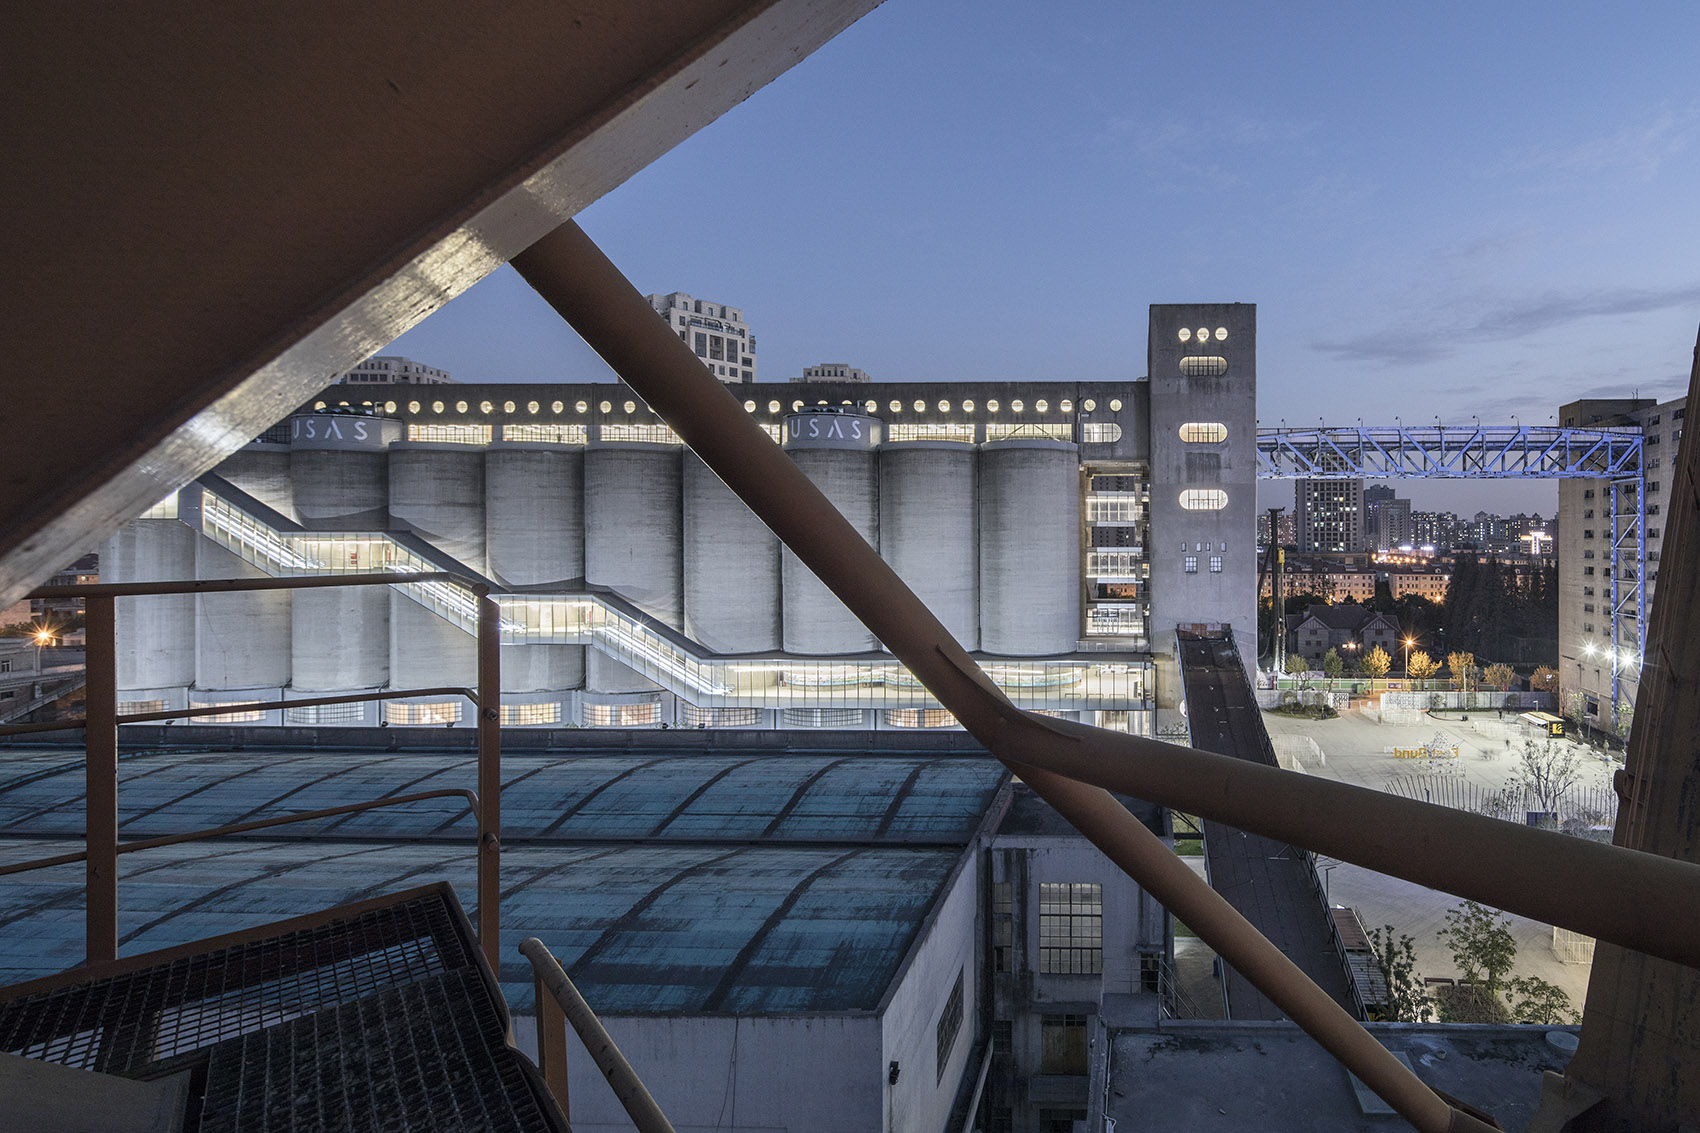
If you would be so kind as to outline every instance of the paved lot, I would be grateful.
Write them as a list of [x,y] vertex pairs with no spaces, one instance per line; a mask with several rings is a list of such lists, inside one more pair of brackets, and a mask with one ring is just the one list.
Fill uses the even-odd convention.
[[[1469,721],[1424,719],[1417,725],[1384,725],[1354,710],[1329,721],[1309,721],[1267,714],[1263,717],[1271,736],[1311,736],[1325,755],[1325,766],[1306,766],[1305,771],[1380,791],[1390,775],[1415,775],[1414,761],[1387,754],[1386,747],[1419,747],[1441,732],[1460,748],[1458,770],[1467,781],[1495,791],[1506,784],[1515,767],[1515,756],[1505,741],[1520,747],[1513,723],[1501,721],[1494,712],[1471,713]],[[1356,908],[1367,930],[1391,923],[1399,933],[1412,935],[1419,975],[1457,977],[1449,949],[1438,938],[1447,911],[1460,903],[1458,898],[1349,864],[1339,864],[1325,870],[1331,901]],[[1589,970],[1587,963],[1561,963],[1552,950],[1552,927],[1511,915],[1511,929],[1519,945],[1515,974],[1542,977],[1566,991],[1579,1011],[1585,996]],[[1608,785],[1614,767],[1589,757],[1583,772],[1584,785]]]

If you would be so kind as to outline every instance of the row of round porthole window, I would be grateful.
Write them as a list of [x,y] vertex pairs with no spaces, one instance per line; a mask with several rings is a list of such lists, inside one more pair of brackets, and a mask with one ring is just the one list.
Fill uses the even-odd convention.
[[[767,405],[768,413],[780,413],[784,407],[780,400],[770,400]],[[1034,401],[1035,412],[1049,412],[1049,403],[1045,398]],[[996,398],[985,402],[987,412],[998,413],[1002,406]],[[1014,398],[1010,403],[1011,412],[1025,412],[1024,400]],[[1065,398],[1057,407],[1064,413],[1074,412],[1074,402]],[[495,403],[484,401],[478,404],[480,412],[487,414],[495,412]],[[526,404],[526,411],[534,416],[541,412],[541,403],[532,401]],[[1098,406],[1094,399],[1086,399],[1080,405],[1085,412],[1094,412]],[[470,403],[458,400],[454,405],[455,412],[464,414],[470,411]],[[963,411],[972,413],[976,408],[976,401],[966,399],[960,403]],[[1109,400],[1108,407],[1113,412],[1120,412],[1124,405],[1119,398]],[[408,412],[415,416],[424,409],[420,402],[408,402]],[[446,402],[434,401],[430,407],[432,412],[440,414],[446,411]],[[517,412],[517,404],[512,401],[503,402],[502,411],[509,414]],[[574,409],[579,415],[588,412],[589,404],[581,400],[575,403]],[[551,404],[551,411],[557,415],[566,411],[565,403],[556,401]],[[613,402],[601,401],[598,408],[602,414],[613,412]],[[398,409],[398,403],[391,401],[383,404],[383,412],[394,414]],[[936,404],[939,412],[951,412],[951,402],[942,399]],[[627,400],[622,407],[626,414],[637,412],[637,403]],[[799,399],[791,402],[791,411],[796,412],[806,409],[806,403]],[[888,406],[892,413],[903,412],[903,403],[894,399]],[[925,401],[918,399],[913,402],[914,412],[924,412],[928,406]],[[878,403],[869,399],[863,406],[868,413],[878,412]],[[743,404],[747,412],[758,412],[758,402],[747,400]],[[328,403],[321,401],[315,403],[315,409],[325,409]]]
[[[1201,327],[1195,331],[1190,328],[1179,328],[1178,335],[1179,341],[1184,342],[1192,341],[1196,337],[1197,343],[1202,344],[1208,342],[1212,336],[1209,328]],[[1225,341],[1228,336],[1227,328],[1218,326],[1214,331],[1214,340],[1219,341]]]

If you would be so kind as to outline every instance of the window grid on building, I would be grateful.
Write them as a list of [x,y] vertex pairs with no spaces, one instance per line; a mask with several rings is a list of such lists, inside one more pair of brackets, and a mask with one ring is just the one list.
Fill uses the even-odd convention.
[[1123,433],[1122,425],[1111,422],[1087,422],[1082,425],[1082,442],[1088,444],[1112,444],[1120,441]]
[[1228,430],[1224,424],[1213,422],[1187,422],[1179,426],[1178,433],[1182,442],[1196,444],[1218,444],[1227,441]]
[[166,710],[166,705],[163,699],[119,701],[116,706],[117,715],[132,715],[162,712]]
[[959,973],[936,1026],[936,1078],[941,1082],[963,1020],[964,1010],[964,972],[959,968]]
[[1198,558],[1194,555],[1189,555],[1184,557],[1183,562],[1183,571],[1186,573],[1196,573],[1198,569]]
[[1211,556],[1209,560],[1209,569],[1211,573],[1221,573],[1223,568],[1223,560],[1221,556]]
[[1040,948],[1039,971],[1044,974],[1095,975],[1102,973],[1102,886],[1097,883],[1040,883]]
[[[251,723],[262,721],[265,717],[265,710],[246,708],[240,705],[231,705],[232,711],[192,718],[193,722],[205,724],[228,724]],[[190,708],[195,709],[203,709],[221,707],[220,703],[210,702],[191,701]]]
[[859,728],[865,723],[863,712],[858,709],[810,708],[790,708],[783,711],[783,721],[786,727],[840,729]]
[[1184,510],[1219,510],[1227,506],[1228,498],[1226,491],[1219,489],[1187,489],[1180,492],[1179,503]]
[[487,424],[412,423],[408,424],[408,441],[476,445],[487,445],[492,441],[493,427]]
[[976,426],[971,423],[955,423],[939,422],[927,424],[891,424],[886,427],[886,440],[895,442],[934,440],[971,443],[975,441]]
[[679,437],[669,426],[662,424],[629,424],[603,423],[600,429],[600,439],[605,442],[633,442],[677,445],[682,443]]
[[956,718],[948,710],[940,708],[901,708],[885,710],[886,722],[889,727],[915,729],[952,727],[957,724]]
[[562,722],[562,709],[560,704],[555,702],[527,704],[504,704],[500,706],[499,721],[502,727],[519,726],[557,725]]
[[1031,422],[1014,424],[996,423],[987,425],[987,442],[1019,438],[1035,438],[1073,441],[1073,427],[1069,424],[1060,424]]
[[410,726],[445,725],[455,723],[462,719],[463,705],[460,700],[444,702],[414,703],[408,704],[389,702],[384,705],[384,721],[393,726]]
[[515,424],[502,426],[502,440],[514,442],[551,443],[567,445],[583,445],[587,443],[587,427],[582,424]]
[[365,705],[358,703],[345,704],[311,705],[285,709],[284,720],[287,725],[319,725],[342,724],[358,725],[365,723]]
[[660,723],[661,706],[657,701],[633,704],[611,705],[586,705],[584,709],[584,724],[591,727],[639,727]]
[[680,723],[686,726],[702,728],[759,728],[761,721],[761,710],[756,708],[706,708],[688,704],[681,704],[679,710]]

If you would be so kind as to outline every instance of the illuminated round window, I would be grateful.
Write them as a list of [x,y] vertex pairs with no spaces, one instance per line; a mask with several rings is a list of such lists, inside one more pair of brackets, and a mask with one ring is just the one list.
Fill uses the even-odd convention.
[[1048,403],[1045,399],[1040,399],[1036,401],[1035,406],[1036,411],[1042,413],[1047,412],[1049,408]]
[[864,405],[865,411],[870,414],[877,412],[878,406],[877,402],[869,399]]
[[829,402],[825,399],[819,399],[816,404],[819,406],[827,406]]
[[798,412],[803,408],[804,404],[803,400],[798,399],[793,401],[792,406],[792,412]]
[[327,403],[323,401],[316,401],[314,404],[314,410],[322,410],[327,407]]
[[350,407],[350,403],[345,400],[338,402],[339,407],[344,408]]
[[455,408],[457,413],[464,413],[468,412],[469,406],[466,401],[456,401]]
[[1182,375],[1188,378],[1211,378],[1224,376],[1228,371],[1228,361],[1220,356],[1188,356],[1180,359],[1179,368]]
[[[441,401],[434,401],[432,404],[432,411],[439,414],[443,413],[445,409],[445,404]],[[322,408],[322,403],[319,404]]]
[[962,403],[962,409],[966,412],[972,413],[975,409],[975,402],[971,399],[965,399]]
[[1074,408],[1071,400],[1065,399],[1060,403],[1060,410],[1064,413],[1072,413]]
[[505,401],[503,405],[503,409],[505,413],[511,414],[515,412],[517,408],[516,403],[512,401]]
[[1214,334],[1216,341],[1225,341],[1228,335],[1227,328],[1223,327],[1216,327]]
[[384,412],[388,414],[394,414],[397,410],[398,407],[396,402],[392,401],[389,401],[384,404]]
[[913,406],[914,411],[918,413],[924,412],[926,407],[924,400],[918,399],[914,401]]
[[1012,399],[1010,405],[1012,412],[1020,413],[1024,411],[1024,402],[1020,399]]
[[1096,410],[1096,402],[1091,399],[1085,399],[1082,404],[1083,409],[1087,412],[1092,412]]
[[771,400],[768,404],[768,411],[771,413],[778,413],[782,408],[781,403],[777,400]]
[[490,414],[494,408],[493,403],[487,400],[480,403],[480,411],[484,414]]
[[537,415],[540,411],[540,403],[536,401],[530,401],[527,405],[527,412],[532,415]]
[[420,402],[416,401],[412,401],[408,403],[408,412],[411,414],[418,414],[421,410],[422,407]]
[[1000,402],[996,399],[989,399],[986,404],[988,412],[997,413],[1000,408]]
[[612,410],[612,404],[608,401],[605,400],[599,403],[599,411],[604,414],[609,414]]
[[1186,342],[1190,340],[1192,336],[1191,329],[1182,327],[1179,331],[1178,335],[1180,342]]
[[1200,343],[1209,341],[1209,332],[1208,328],[1201,327],[1195,332]]
[[563,402],[558,400],[551,403],[551,411],[555,414],[560,414],[564,412],[565,406]]
[[889,410],[894,414],[900,413],[902,410],[902,402],[893,399],[889,404]]
[[1227,492],[1220,489],[1186,489],[1179,494],[1179,505],[1186,510],[1220,510],[1226,507],[1228,502]]
[[755,413],[758,407],[756,402],[752,400],[747,400],[742,404],[746,412]]
[[948,413],[951,408],[949,400],[941,399],[938,403],[938,410],[942,413]]
[[1109,407],[1112,412],[1120,412],[1124,406],[1120,399],[1112,399],[1109,404]]
[[631,414],[635,412],[637,408],[636,403],[630,400],[628,400],[623,403],[623,409],[626,414]]
[[1186,443],[1213,444],[1225,442],[1228,434],[1226,425],[1214,422],[1188,422],[1179,426],[1178,432],[1181,440]]
[[588,410],[588,402],[581,400],[575,403],[575,411],[579,414],[585,414]]

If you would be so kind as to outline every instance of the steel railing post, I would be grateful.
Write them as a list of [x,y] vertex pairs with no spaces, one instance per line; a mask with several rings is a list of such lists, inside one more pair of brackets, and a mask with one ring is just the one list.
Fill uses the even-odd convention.
[[117,859],[118,853],[115,599],[108,595],[90,596],[85,603],[86,649],[86,853],[86,962],[90,967],[117,958]]
[[534,994],[536,1005],[535,1021],[537,1034],[538,1069],[564,1117],[570,1122],[569,1085],[567,1068],[566,1019],[560,1004],[544,980],[542,969],[534,969]]
[[480,946],[493,972],[499,973],[501,786],[499,605],[482,586],[477,590],[478,602],[477,641],[477,703],[478,755],[477,792],[480,802],[478,850],[478,930]]

